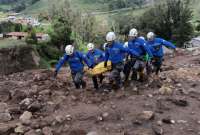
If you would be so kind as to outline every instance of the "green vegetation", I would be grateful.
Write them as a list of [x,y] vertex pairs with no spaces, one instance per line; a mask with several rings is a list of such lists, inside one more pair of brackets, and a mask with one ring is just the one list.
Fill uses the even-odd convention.
[[21,46],[26,45],[25,41],[21,40],[7,39],[2,39],[4,40],[0,40],[0,48],[7,48],[17,46]]

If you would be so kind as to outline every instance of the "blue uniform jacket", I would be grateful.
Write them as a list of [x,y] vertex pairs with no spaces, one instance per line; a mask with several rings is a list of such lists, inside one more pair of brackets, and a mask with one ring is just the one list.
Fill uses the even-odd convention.
[[163,57],[164,55],[163,49],[163,45],[169,48],[175,49],[177,47],[175,45],[170,42],[167,41],[161,38],[156,38],[152,41],[148,41],[147,44],[149,46],[152,53],[154,57]]
[[114,43],[108,47],[106,47],[105,54],[105,61],[111,60],[110,61],[114,64],[116,64],[120,62],[123,62],[124,57],[126,53],[133,55],[137,57],[139,56],[139,54],[133,50],[128,48],[124,48],[123,45],[115,41],[116,42],[112,42]]
[[90,61],[80,52],[77,51],[75,52],[70,56],[66,54],[62,57],[62,60],[61,58],[56,66],[56,71],[58,72],[65,62],[69,62],[68,63],[72,72],[82,72],[84,67],[84,62],[89,66],[87,67],[91,67],[92,65]]
[[105,59],[105,57],[104,52],[98,49],[94,49],[93,51],[88,51],[86,55],[88,59],[89,59],[93,66],[94,66],[100,63],[101,61],[102,63]]
[[146,45],[146,41],[140,38],[135,38],[137,39],[130,40],[128,43],[128,47],[133,50],[137,52],[139,55],[139,57],[141,57],[147,54],[151,57],[153,57],[152,52],[151,54],[150,48]]

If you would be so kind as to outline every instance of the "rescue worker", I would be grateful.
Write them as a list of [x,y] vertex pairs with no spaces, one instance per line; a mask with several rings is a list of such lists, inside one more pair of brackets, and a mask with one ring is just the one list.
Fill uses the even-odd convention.
[[142,81],[144,80],[144,69],[146,66],[146,64],[147,60],[143,60],[147,53],[149,57],[152,57],[152,54],[149,48],[146,44],[146,41],[143,39],[139,37],[138,38],[138,33],[137,29],[134,28],[130,30],[129,35],[128,47],[133,50],[139,54],[139,56],[140,57],[136,58],[133,56],[131,56],[131,60],[128,62],[127,63],[127,67],[128,67],[125,72],[126,72],[126,76],[125,80],[126,82],[129,78],[129,76],[132,69],[132,75],[131,79],[133,80],[137,80],[137,74],[139,71],[139,80]]
[[153,55],[153,59],[152,63],[155,69],[156,75],[158,75],[162,65],[164,53],[163,50],[163,46],[167,46],[165,47],[173,49],[176,51],[176,46],[170,42],[167,41],[161,38],[156,38],[154,33],[153,32],[149,32],[147,35],[147,44],[150,48],[151,51]]
[[109,32],[106,36],[107,45],[108,45],[105,50],[105,62],[104,66],[107,67],[107,61],[110,60],[112,64],[112,68],[110,76],[110,78],[109,78],[111,83],[114,82],[117,87],[117,88],[121,88],[123,86],[122,81],[120,74],[123,71],[124,67],[123,58],[124,60],[124,54],[126,53],[130,54],[134,56],[138,56],[137,52],[134,51],[129,49],[130,48],[124,48],[123,45],[116,41],[116,36],[114,32]]
[[[88,59],[89,59],[93,66],[93,67],[102,62],[106,59],[105,58],[104,52],[98,49],[95,49],[95,47],[93,43],[89,43],[87,46],[88,51],[86,55]],[[98,81],[98,77],[101,84],[104,78],[105,77],[101,74],[97,76],[94,76],[92,77],[94,88],[97,89],[99,88]]]
[[91,63],[82,53],[78,51],[74,51],[74,46],[70,45],[67,45],[65,49],[65,53],[66,52],[62,58],[62,60],[61,58],[56,66],[56,68],[55,72],[54,77],[56,77],[60,69],[64,64],[66,62],[68,62],[69,66],[70,66],[72,78],[76,88],[79,89],[80,89],[82,85],[83,90],[86,86],[86,82],[83,80],[84,70],[84,62],[89,66],[87,67],[92,68],[92,64]]

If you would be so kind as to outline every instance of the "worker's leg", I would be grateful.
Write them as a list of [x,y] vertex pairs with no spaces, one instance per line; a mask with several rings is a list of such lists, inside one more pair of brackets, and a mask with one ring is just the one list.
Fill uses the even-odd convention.
[[96,89],[98,89],[98,83],[97,76],[93,76],[92,78],[94,87]]
[[76,88],[76,89],[80,89],[80,84],[76,82],[78,81],[75,80],[76,75],[77,74],[72,72],[71,74],[74,84]]
[[129,76],[131,71],[132,66],[132,62],[130,61],[129,61],[125,64],[123,72],[125,76],[125,82],[129,80]]
[[137,75],[139,67],[139,63],[140,65],[139,60],[136,60],[133,65],[132,71],[132,75],[131,79],[133,80],[137,80]]
[[139,75],[139,81],[143,82],[145,79],[144,69],[146,65],[147,64],[143,61],[139,61],[139,69],[138,67]]
[[100,83],[101,85],[103,81],[103,80],[105,77],[104,78],[103,74],[101,74],[98,76]]
[[74,79],[75,83],[81,86],[82,86],[83,90],[86,86],[86,83],[83,79],[83,72],[81,71],[79,72],[77,72]]

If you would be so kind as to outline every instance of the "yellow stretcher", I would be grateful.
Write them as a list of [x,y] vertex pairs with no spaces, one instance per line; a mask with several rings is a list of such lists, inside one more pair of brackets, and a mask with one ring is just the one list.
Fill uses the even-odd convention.
[[109,61],[108,60],[107,65],[106,69],[104,66],[104,62],[102,62],[97,65],[92,69],[87,69],[86,72],[88,75],[93,75],[91,76],[102,74],[112,69],[111,61]]

